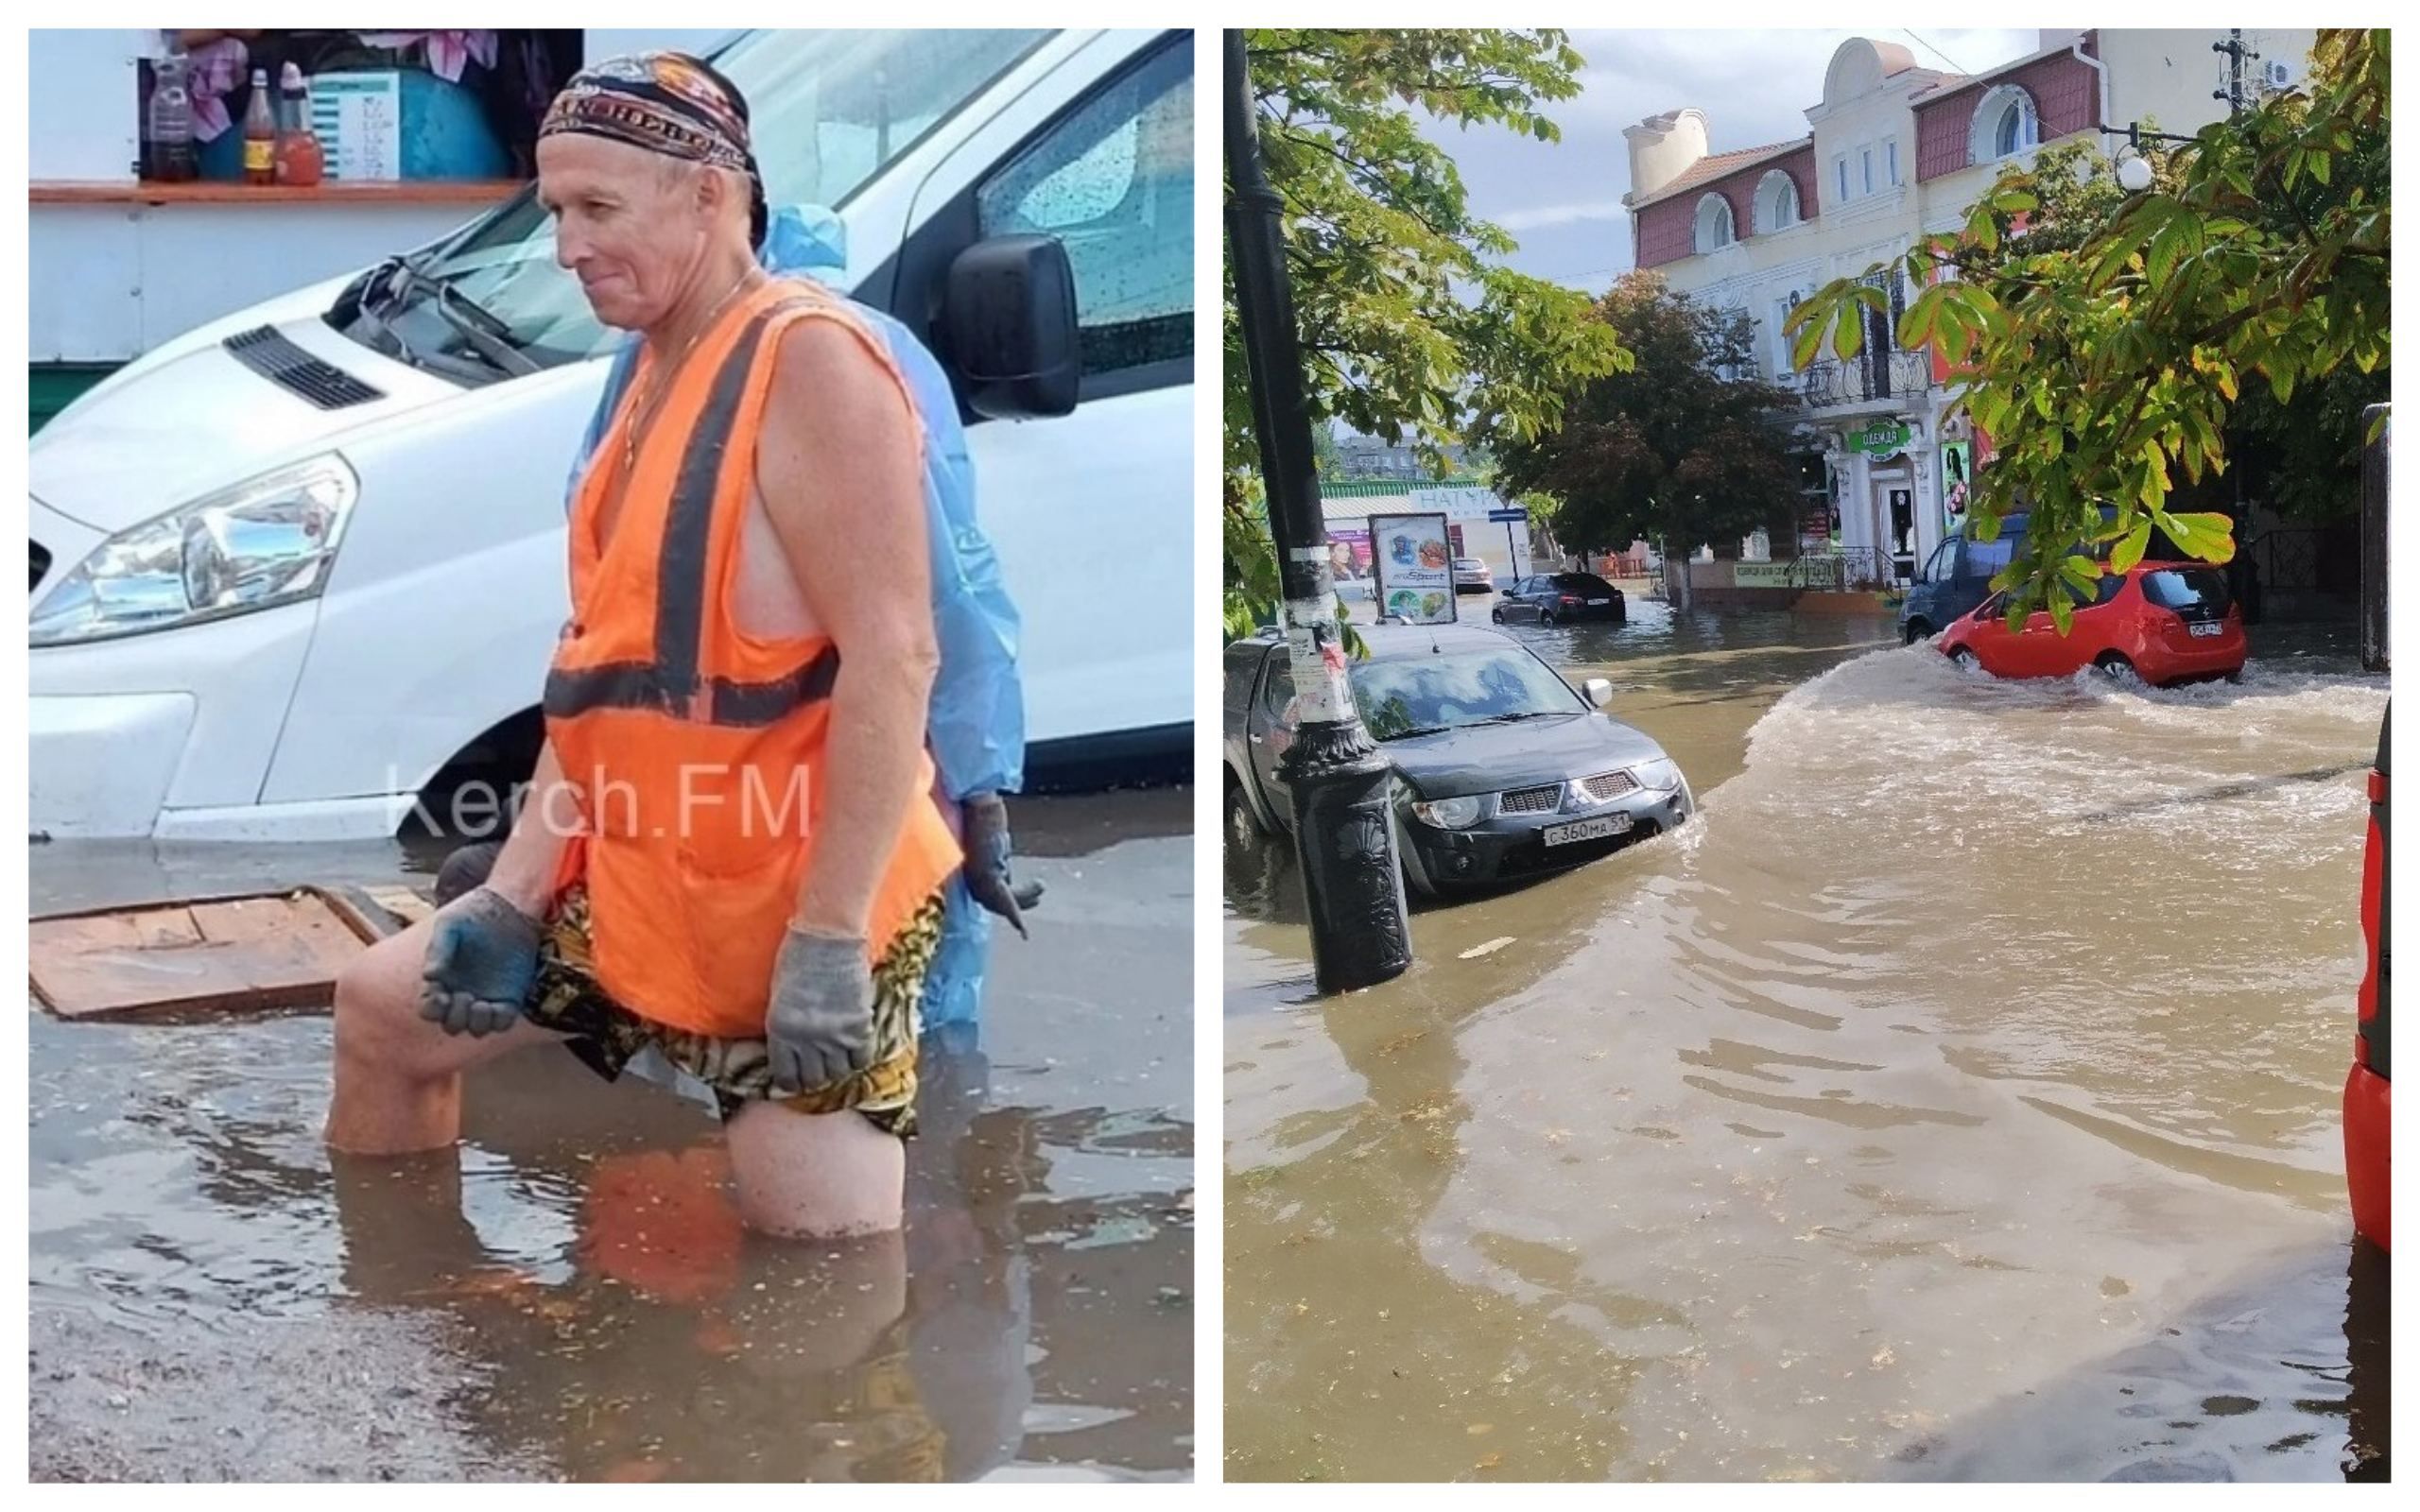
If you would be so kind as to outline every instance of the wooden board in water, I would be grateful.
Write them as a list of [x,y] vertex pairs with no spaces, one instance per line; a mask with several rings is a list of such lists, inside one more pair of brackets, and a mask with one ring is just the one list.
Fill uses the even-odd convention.
[[60,1017],[74,1020],[189,1022],[227,1013],[327,1010],[338,972],[388,929],[340,895],[307,888],[292,892],[140,905],[34,919],[29,926],[30,984],[37,1001]]

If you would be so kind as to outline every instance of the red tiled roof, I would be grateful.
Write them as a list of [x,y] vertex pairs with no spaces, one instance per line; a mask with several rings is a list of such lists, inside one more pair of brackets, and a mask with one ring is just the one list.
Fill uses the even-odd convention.
[[[2071,53],[2075,43],[2071,40],[2036,50],[2032,53],[1972,76],[1947,75],[1912,97],[1911,104],[1930,103],[1971,85],[1997,78],[2046,60]],[[2097,34],[2087,33],[2085,52],[2097,58],[2099,54]]]
[[1640,197],[1634,201],[1634,208],[1666,198],[1714,180],[1765,158],[1774,156],[1806,146],[1812,139],[1811,135],[1780,143],[1710,155],[1698,161],[1670,182],[1649,196]]

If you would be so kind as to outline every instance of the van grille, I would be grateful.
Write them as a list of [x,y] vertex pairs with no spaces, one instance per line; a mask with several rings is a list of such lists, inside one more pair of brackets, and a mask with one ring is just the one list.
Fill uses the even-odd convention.
[[1600,804],[1634,791],[1638,786],[1627,771],[1616,771],[1587,778],[1582,784],[1592,800]]
[[52,566],[52,554],[37,541],[29,541],[31,577],[29,591],[38,590]]
[[1560,807],[1563,789],[1560,783],[1507,791],[1500,797],[1498,810],[1500,814],[1552,813]]
[[226,351],[243,365],[322,410],[335,410],[372,403],[384,397],[383,392],[303,351],[273,327],[264,326],[225,338],[222,344]]

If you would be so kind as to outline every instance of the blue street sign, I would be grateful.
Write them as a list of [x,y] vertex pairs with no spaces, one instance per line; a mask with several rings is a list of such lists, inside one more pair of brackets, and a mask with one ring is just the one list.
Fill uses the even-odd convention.
[[1526,511],[1519,508],[1490,509],[1487,518],[1492,523],[1515,523],[1526,520]]

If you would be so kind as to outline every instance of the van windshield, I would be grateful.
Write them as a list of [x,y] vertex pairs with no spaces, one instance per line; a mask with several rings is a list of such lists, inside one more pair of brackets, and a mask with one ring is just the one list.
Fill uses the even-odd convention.
[[[863,187],[1050,36],[1044,30],[769,30],[747,31],[712,60],[748,98],[752,140],[771,205],[816,204],[840,210]],[[552,217],[537,203],[533,185],[439,245],[418,268],[426,279],[377,311],[378,320],[410,354],[433,356],[448,369],[475,369],[480,358],[458,319],[436,307],[441,285],[492,316],[503,328],[495,334],[541,369],[579,361],[614,349],[623,335],[596,322],[577,280],[555,263]],[[348,335],[368,344],[387,346],[358,323]]]

